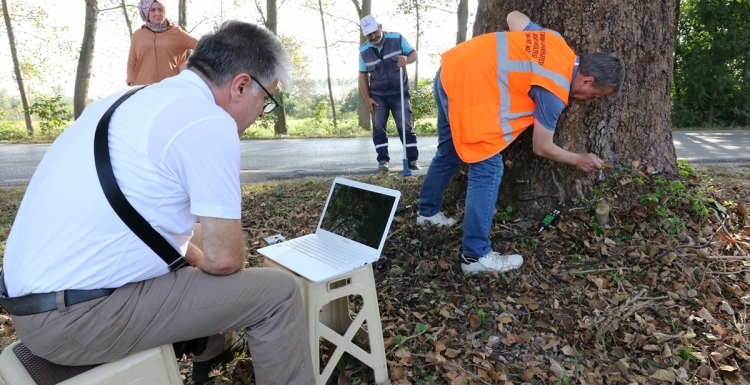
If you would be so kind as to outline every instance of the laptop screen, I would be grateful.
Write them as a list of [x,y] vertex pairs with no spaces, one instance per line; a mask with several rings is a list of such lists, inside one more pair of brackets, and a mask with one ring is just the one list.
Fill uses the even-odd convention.
[[343,237],[368,246],[375,249],[379,248],[382,238],[386,233],[386,229],[396,197],[362,189],[355,187],[336,183],[321,222],[320,228]]

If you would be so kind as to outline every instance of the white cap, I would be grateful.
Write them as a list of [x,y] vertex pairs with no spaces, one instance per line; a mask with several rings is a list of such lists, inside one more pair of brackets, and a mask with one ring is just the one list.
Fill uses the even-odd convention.
[[361,19],[360,23],[362,32],[365,36],[378,30],[378,24],[375,18],[371,15],[367,15]]

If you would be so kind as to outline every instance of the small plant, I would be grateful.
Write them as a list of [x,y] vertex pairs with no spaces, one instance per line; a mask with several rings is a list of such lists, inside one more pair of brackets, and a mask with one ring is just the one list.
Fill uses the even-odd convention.
[[695,363],[701,362],[701,360],[695,356],[692,350],[692,346],[686,346],[684,347],[678,351],[678,356],[684,360],[692,362],[697,362]]
[[510,221],[511,220],[512,206],[508,205],[504,210],[500,210],[495,214],[494,219],[495,221],[506,222]]
[[39,126],[41,135],[46,136],[53,136],[59,134],[69,122],[73,115],[69,108],[62,102],[62,94],[52,96],[40,96],[29,108],[29,113],[35,115],[40,119]]
[[587,224],[589,228],[595,235],[600,236],[604,234],[605,230],[602,226],[599,226],[595,221],[591,221]]

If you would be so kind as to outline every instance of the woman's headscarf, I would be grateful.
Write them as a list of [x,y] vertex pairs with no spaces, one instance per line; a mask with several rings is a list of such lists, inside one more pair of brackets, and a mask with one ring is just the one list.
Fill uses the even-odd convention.
[[163,23],[159,25],[155,25],[149,21],[148,17],[150,8],[154,2],[159,2],[155,0],[141,0],[139,8],[141,17],[145,24],[145,26],[154,32],[162,32],[166,31],[171,24],[169,20],[165,17]]

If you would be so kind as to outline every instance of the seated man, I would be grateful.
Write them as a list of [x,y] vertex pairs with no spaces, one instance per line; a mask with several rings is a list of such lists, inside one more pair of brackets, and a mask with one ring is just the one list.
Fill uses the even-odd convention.
[[[103,113],[125,92],[119,92],[93,104],[52,144],[30,182],[8,239],[3,265],[4,285],[0,280],[0,292],[6,300],[25,301],[32,294],[53,299],[51,307],[11,314],[18,336],[33,353],[52,362],[64,365],[86,365],[115,361],[133,353],[161,345],[210,336],[205,351],[194,358],[193,382],[207,381],[211,364],[234,357],[228,350],[234,341],[224,332],[245,328],[258,384],[315,384],[303,305],[298,287],[292,275],[275,269],[245,268],[245,243],[241,226],[240,145],[238,137],[257,119],[275,108],[272,95],[280,83],[289,86],[290,58],[277,37],[259,25],[230,21],[200,40],[184,72],[138,91],[116,108],[109,125],[109,144],[113,172],[126,199],[192,266],[170,271],[166,263],[122,222],[103,193],[94,163],[94,132]],[[202,226],[202,248],[190,243],[191,229],[198,219]],[[71,290],[81,290],[75,297]]]

